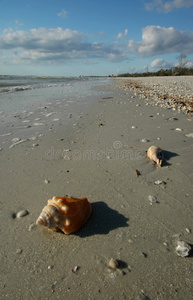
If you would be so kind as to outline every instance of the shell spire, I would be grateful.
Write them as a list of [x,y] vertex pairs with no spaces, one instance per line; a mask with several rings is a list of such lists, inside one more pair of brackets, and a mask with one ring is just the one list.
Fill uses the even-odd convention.
[[152,146],[148,149],[147,154],[147,156],[152,160],[160,167],[161,167],[163,160],[163,156],[162,152],[160,148],[156,146]]
[[47,205],[43,209],[41,213],[36,222],[36,224],[43,225],[54,231],[60,230],[67,234],[77,231],[79,228],[83,226],[88,219],[91,213],[92,209],[91,205],[88,201],[86,197],[80,198],[81,199],[70,197],[54,197],[51,199],[49,199]]

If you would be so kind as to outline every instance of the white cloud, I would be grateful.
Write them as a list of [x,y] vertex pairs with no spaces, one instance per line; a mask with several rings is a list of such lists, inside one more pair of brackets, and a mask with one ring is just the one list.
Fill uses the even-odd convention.
[[[22,30],[5,29],[1,35],[0,33],[0,64],[5,64],[8,62],[14,64],[23,63],[27,64],[38,63],[42,63],[59,64],[76,60],[93,61],[106,60],[115,62],[126,61],[131,53],[141,57],[145,57],[170,53],[183,53],[187,55],[193,53],[193,36],[187,34],[183,31],[176,30],[172,27],[167,28],[158,26],[148,26],[142,29],[142,37],[141,41],[127,40],[126,37],[128,33],[127,29],[118,37],[122,39],[122,43],[119,43],[120,40],[115,40],[114,44],[107,44],[107,42],[91,41],[92,37],[75,30],[59,28],[40,28],[32,29],[28,31]],[[153,65],[157,64],[155,61]]]
[[[77,31],[68,29],[59,28],[51,29],[44,28],[32,29],[29,31],[14,31],[11,29],[6,29],[0,37],[0,46],[1,52],[0,61],[4,55],[5,62],[6,53],[9,53],[9,61],[15,63],[16,61],[29,63],[36,62],[44,62],[55,63],[59,61],[69,61],[73,59],[87,59],[96,58],[105,59],[113,61],[119,61],[124,59],[123,51],[114,45],[107,45],[103,43],[85,41],[86,37],[81,33]],[[19,53],[15,56],[14,54],[15,50]],[[12,50],[12,60],[10,54]]]
[[192,6],[193,6],[193,0],[180,0],[166,1],[166,2],[162,0],[153,0],[152,2],[146,3],[146,9],[149,10],[154,10],[154,9],[158,11],[158,12],[162,12],[167,13],[173,10],[183,8],[188,8]]
[[173,64],[164,60],[163,58],[159,58],[155,59],[155,60],[151,62],[151,68],[154,70],[162,69],[166,69],[171,68]]
[[125,29],[124,33],[121,33],[121,32],[117,35],[117,39],[122,39],[126,38],[128,31],[128,29]]
[[66,18],[67,16],[67,11],[65,9],[61,9],[63,10],[56,15],[62,18]]
[[151,68],[155,69],[160,68],[161,65],[162,67],[163,59],[162,58],[159,58],[155,59],[155,60],[151,62]]
[[142,41],[138,42],[131,40],[128,43],[128,51],[134,53],[143,57],[146,56],[150,56],[163,54],[170,53],[179,53],[183,52],[188,54],[193,53],[193,35],[187,35],[184,31],[180,31],[176,30],[172,27],[167,28],[158,26],[148,26],[142,29]]
[[193,62],[190,60],[189,59],[186,63],[185,67],[189,68],[193,68]]

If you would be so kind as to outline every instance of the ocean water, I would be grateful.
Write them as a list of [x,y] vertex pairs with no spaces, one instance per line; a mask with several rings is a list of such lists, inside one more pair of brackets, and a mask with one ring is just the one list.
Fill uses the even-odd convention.
[[74,102],[92,98],[92,96],[98,93],[100,93],[95,90],[90,90],[94,87],[98,85],[104,85],[110,82],[109,78],[93,77],[47,77],[25,76],[4,76],[0,75],[0,109],[1,113],[12,114],[31,109],[33,110],[39,106],[45,105],[56,100],[66,100]]
[[95,88],[98,86],[104,86],[109,84],[112,82],[110,78],[94,77],[82,77],[78,78],[54,77],[10,76],[0,76],[0,149],[5,149],[11,146],[15,140],[28,140],[34,136],[38,132],[46,136],[50,130],[56,131],[58,130],[62,130],[67,127],[76,126],[83,114],[88,111],[88,107],[97,99],[103,98],[108,93],[104,90]]

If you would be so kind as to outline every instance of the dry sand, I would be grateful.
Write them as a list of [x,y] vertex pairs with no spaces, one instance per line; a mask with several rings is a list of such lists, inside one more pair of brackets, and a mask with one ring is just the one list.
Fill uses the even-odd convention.
[[[0,152],[1,192],[0,206],[1,238],[0,299],[63,299],[67,300],[88,299],[149,299],[153,300],[192,299],[193,291],[192,273],[193,269],[193,256],[182,258],[175,253],[176,241],[181,240],[193,245],[193,173],[192,169],[193,153],[193,138],[185,135],[193,132],[192,118],[182,113],[157,106],[146,105],[145,101],[136,97],[130,92],[117,87],[121,81],[114,80],[112,85],[100,88],[109,92],[104,96],[97,96],[90,106],[88,106],[74,124],[65,129],[56,120],[52,130],[37,124],[36,140],[28,140],[10,148],[12,136],[0,136],[5,143]],[[53,232],[41,226],[36,226],[35,222],[47,200],[53,196],[63,196],[66,195],[78,197],[86,196],[93,206],[93,212],[87,223],[76,233],[69,235]],[[156,167],[146,156],[146,150],[153,144],[160,146],[163,150],[165,160],[162,168]],[[119,259],[119,268],[115,270],[109,269],[108,264],[111,258]],[[14,218],[16,213],[26,208],[29,214],[21,218]],[[24,140],[35,135],[31,128],[25,128]],[[157,196],[158,203],[151,204],[148,198],[149,195]],[[158,180],[164,181],[159,186],[153,183]],[[71,270],[76,266],[80,267],[75,273]],[[149,139],[146,143],[141,142],[142,139]],[[137,177],[136,169],[142,174]]]

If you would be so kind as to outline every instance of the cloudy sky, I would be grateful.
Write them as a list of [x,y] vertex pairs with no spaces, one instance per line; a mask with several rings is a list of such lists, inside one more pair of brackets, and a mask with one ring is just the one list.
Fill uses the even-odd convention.
[[178,57],[182,53],[189,67],[193,66],[193,0],[107,0],[4,0],[0,0],[0,74],[64,76],[95,75],[105,75],[129,72],[154,71],[161,68],[169,68],[178,64]]

